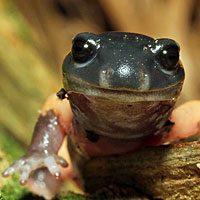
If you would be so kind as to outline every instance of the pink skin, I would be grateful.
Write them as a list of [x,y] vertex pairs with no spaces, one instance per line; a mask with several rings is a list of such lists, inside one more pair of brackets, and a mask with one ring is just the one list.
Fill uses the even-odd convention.
[[[107,153],[102,153],[97,149],[91,148],[90,142],[80,141],[80,137],[76,140],[76,134],[72,135],[74,131],[70,132],[71,123],[73,115],[68,101],[58,99],[55,94],[49,97],[43,108],[41,116],[44,117],[48,115],[49,111],[53,111],[58,120],[58,125],[55,121],[55,117],[50,119],[52,123],[55,123],[55,127],[49,126],[43,130],[51,132],[52,129],[56,129],[58,136],[58,141],[54,141],[54,139],[51,140],[51,135],[48,142],[53,141],[53,149],[52,151],[48,145],[44,148],[44,152],[37,150],[42,148],[40,143],[39,145],[40,136],[44,141],[45,137],[35,134],[30,148],[28,154],[17,161],[6,170],[3,172],[3,176],[7,177],[16,172],[20,172],[20,183],[27,186],[32,192],[47,199],[51,199],[54,197],[62,182],[67,179],[75,179],[75,176],[73,172],[69,154],[66,147],[66,143],[63,144],[65,134],[71,135],[74,140],[78,142],[89,155],[107,155],[111,154],[111,149],[114,153],[116,151],[115,147],[104,139],[97,145],[93,142],[93,147],[102,147],[102,142],[107,146]],[[170,133],[164,137],[156,137],[148,143],[143,144],[139,142],[135,149],[145,146],[145,144],[150,145],[155,145],[168,144],[174,141],[187,138],[188,137],[194,135],[200,131],[200,101],[190,101],[175,109],[172,114],[170,120],[175,123]],[[32,170],[35,170],[34,174],[30,177],[29,176]],[[122,150],[121,148],[120,153],[127,153]],[[51,133],[53,138],[55,138],[54,133]],[[105,144],[109,143],[109,145]]]
[[162,137],[160,136],[154,138],[147,143],[148,146],[153,146],[166,145],[175,142],[185,139],[186,139],[199,133],[200,133],[200,101],[196,100],[192,100],[194,101],[189,101],[181,105],[174,109],[170,117],[170,121],[175,123],[172,128],[170,132]]
[[[74,177],[69,156],[65,150],[65,152],[61,146],[64,141],[65,134],[67,133],[71,123],[72,118],[72,114],[69,103],[67,100],[60,101],[55,94],[50,96],[44,106],[40,115],[34,131],[34,135],[30,146],[27,154],[18,160],[13,163],[10,167],[5,170],[2,175],[5,177],[11,176],[14,172],[19,172],[20,176],[20,185],[26,185],[30,191],[44,197],[46,199],[52,199],[55,195],[61,184],[63,180],[68,179],[73,179]],[[35,170],[35,172],[30,178],[30,173]],[[65,144],[65,148],[66,150],[66,142]],[[64,113],[63,111],[68,111]]]
[[170,120],[171,121],[175,123],[175,124],[172,128],[166,139],[165,143],[169,143],[183,139],[187,138],[196,134],[200,132],[200,101],[195,100],[184,103],[183,105],[182,105],[173,110]]

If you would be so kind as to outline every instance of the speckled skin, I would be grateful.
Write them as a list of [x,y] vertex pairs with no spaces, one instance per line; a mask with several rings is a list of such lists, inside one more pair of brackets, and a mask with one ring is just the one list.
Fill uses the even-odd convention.
[[[171,112],[182,88],[184,77],[184,71],[179,60],[174,64],[176,65],[173,70],[168,70],[163,66],[159,56],[162,52],[173,46],[179,52],[179,47],[175,41],[168,39],[154,39],[143,35],[127,33],[110,32],[98,35],[87,33],[81,33],[74,38],[74,43],[81,40],[90,45],[94,53],[89,61],[81,63],[77,63],[74,59],[73,54],[68,54],[64,61],[63,65],[64,83],[74,116],[73,130],[71,136],[74,142],[78,143],[81,149],[90,155],[100,155],[121,154],[133,151],[150,140],[154,135],[163,134],[169,131],[172,124],[167,123]],[[99,136],[99,140],[94,143],[87,139],[87,131],[91,131],[95,134]]]
[[138,34],[114,32],[108,32],[97,35],[90,33],[81,33],[76,36],[73,41],[81,40],[92,46],[94,53],[93,57],[88,61],[80,64],[75,62],[71,53],[67,55],[63,64],[64,82],[68,81],[69,84],[65,87],[67,91],[81,91],[82,87],[69,83],[78,79],[78,84],[86,83],[83,86],[87,85],[100,88],[130,91],[134,90],[139,91],[150,91],[158,89],[160,90],[184,81],[184,71],[182,67],[178,67],[178,74],[176,70],[169,72],[161,65],[157,58],[160,52],[171,46],[175,47],[179,52],[179,46],[174,40],[166,39],[158,39],[154,40],[153,38]]
[[[51,199],[56,193],[50,188],[55,188],[59,185],[56,179],[45,179],[51,174],[58,178],[60,175],[60,170],[58,166],[67,167],[65,160],[57,155],[66,133],[70,136],[68,147],[71,156],[71,160],[77,174],[76,178],[81,182],[79,171],[80,166],[84,164],[84,161],[93,156],[100,156],[117,154],[119,155],[127,153],[143,147],[154,142],[156,146],[161,143],[162,139],[171,128],[173,124],[168,120],[177,99],[180,93],[184,79],[184,71],[179,58],[179,47],[175,41],[168,39],[160,39],[154,40],[153,38],[138,34],[130,33],[111,32],[97,35],[90,33],[82,33],[77,35],[73,40],[72,50],[66,57],[63,64],[63,69],[64,85],[74,116],[72,123],[65,114],[64,100],[57,99],[50,102],[38,119],[29,151],[26,156],[22,157],[8,168],[2,175],[8,176],[17,171],[21,174],[20,178],[21,184],[26,184],[31,171],[37,170],[32,179],[33,184],[28,188],[46,199]],[[70,167],[70,159],[67,159],[69,166]],[[42,187],[36,183],[41,183]],[[48,168],[49,172],[45,169]]]

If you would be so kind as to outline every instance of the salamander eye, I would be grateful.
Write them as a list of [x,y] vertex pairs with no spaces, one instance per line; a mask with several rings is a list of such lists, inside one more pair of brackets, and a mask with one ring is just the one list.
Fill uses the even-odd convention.
[[92,58],[93,58],[96,53],[96,48],[91,42],[82,40],[80,39],[76,39],[78,40],[73,41],[72,51],[72,55],[75,62],[80,63],[84,63],[88,61]]
[[163,49],[158,53],[157,58],[158,61],[162,66],[165,70],[172,71],[177,69],[178,65],[177,66],[179,59],[179,50],[178,46],[170,46],[170,47]]

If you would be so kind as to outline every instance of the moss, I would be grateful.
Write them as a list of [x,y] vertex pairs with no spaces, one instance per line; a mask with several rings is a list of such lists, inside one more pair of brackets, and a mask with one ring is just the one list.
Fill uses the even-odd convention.
[[[8,184],[7,184],[1,189],[0,194],[0,200],[44,200],[43,198],[32,194],[24,187],[19,184],[19,176],[15,174],[14,174]],[[81,195],[69,192],[69,193],[64,196],[60,195],[58,195],[53,199],[56,200],[84,200],[88,199]]]
[[55,199],[55,200],[59,200],[57,199],[62,200],[86,200],[87,198],[81,195],[70,192],[65,196],[57,195]]
[[[0,127],[0,147],[2,151],[1,150],[0,159],[0,166],[1,164],[0,171],[1,171],[8,167],[8,160],[10,164],[12,162],[23,155],[24,155],[25,151],[25,148],[18,142],[16,140],[7,130],[2,127]],[[24,187],[19,184],[19,175],[15,174],[11,178],[5,179],[0,176],[1,189],[0,194],[0,200],[43,200],[43,198],[37,196],[32,194]],[[78,194],[72,193],[68,193],[70,194],[65,194],[64,196],[60,195],[58,195],[53,199],[56,200],[82,200],[86,199],[86,198]]]
[[105,200],[112,199],[107,197],[106,197],[102,195],[103,196],[94,196],[88,197],[90,196],[85,196],[71,192],[68,192],[66,196],[63,196],[59,195],[53,200]]
[[9,184],[5,185],[1,191],[1,198],[4,200],[15,200],[22,199],[22,197],[28,194],[28,192],[26,188],[19,185],[18,181],[18,177],[17,175],[13,175],[12,180]]

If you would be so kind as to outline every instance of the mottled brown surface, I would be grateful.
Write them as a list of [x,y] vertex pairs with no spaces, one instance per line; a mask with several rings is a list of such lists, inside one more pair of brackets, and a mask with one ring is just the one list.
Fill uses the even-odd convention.
[[131,139],[145,136],[150,135],[163,128],[166,122],[167,121],[175,103],[176,102],[172,100],[160,101],[153,101],[131,102],[121,102],[116,100],[116,98],[112,100],[108,98],[87,96],[80,94],[75,93],[69,94],[69,99],[72,106],[72,111],[74,112],[75,118],[85,128],[93,131],[101,135],[108,136],[115,139],[119,138],[122,139]]
[[89,161],[82,170],[82,174],[84,178],[84,187],[87,192],[92,193],[107,185],[115,185],[119,187],[123,185],[123,188],[133,188],[140,193],[152,198],[155,199],[200,199],[200,170],[198,166],[200,159],[200,146],[199,142],[187,142],[189,143],[176,144],[168,146],[164,146],[147,148],[129,155],[117,157],[118,156],[109,157],[95,158]]

